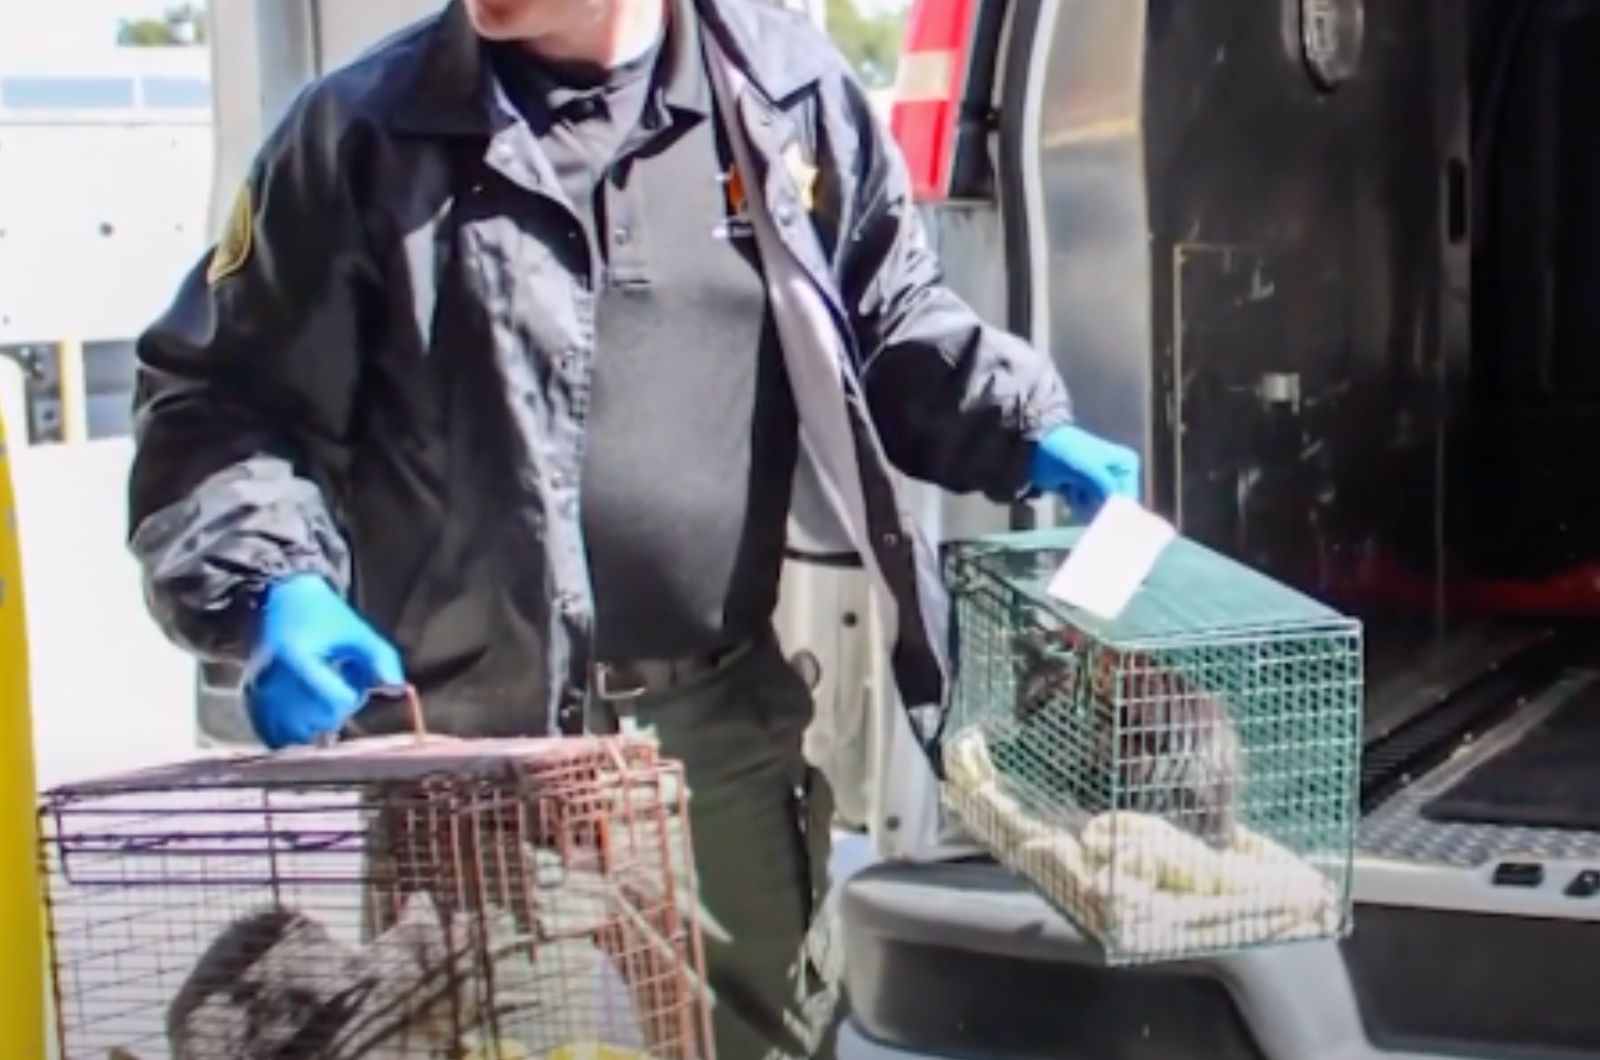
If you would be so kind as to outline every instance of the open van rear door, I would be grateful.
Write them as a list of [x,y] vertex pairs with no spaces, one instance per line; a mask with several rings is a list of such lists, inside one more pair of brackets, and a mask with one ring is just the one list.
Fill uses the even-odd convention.
[[[1184,0],[923,0],[914,8],[903,107],[892,124],[915,171],[953,283],[991,318],[1054,352],[1086,424],[1144,452],[1151,503],[1193,536],[1367,621],[1367,742],[1354,937],[1127,972],[1104,968],[1070,925],[1006,872],[983,862],[872,866],[844,887],[845,965],[855,1024],[868,1036],[921,1055],[1290,1060],[1600,1055],[1600,1010],[1552,967],[1584,967],[1600,949],[1600,823],[1571,824],[1600,801],[1574,796],[1556,827],[1542,769],[1508,770],[1509,749],[1540,730],[1570,779],[1593,776],[1600,739],[1551,741],[1551,718],[1591,717],[1599,699],[1600,483],[1588,465],[1600,427],[1600,318],[1593,310],[1600,267],[1600,130],[1591,107],[1600,61],[1600,0],[1541,3]],[[1445,806],[1469,774],[1501,778],[1478,807]],[[988,82],[974,83],[979,32],[995,32],[997,53]]]
[[[1152,299],[1140,106],[1146,19],[1143,4],[1113,0],[914,0],[909,16],[890,118],[948,282],[986,319],[1055,352],[1086,427],[1139,449],[1149,461],[1152,448]],[[971,849],[940,812],[932,779],[871,648],[881,643],[866,607],[861,573],[840,557],[792,556],[778,627],[792,655],[818,654],[814,691],[819,709],[809,748],[834,785],[847,818],[869,828],[883,857],[927,861],[969,854]],[[1049,499],[1010,511],[980,499],[945,497],[908,480],[903,488],[937,518],[944,541],[1017,526],[1055,522],[1060,507]],[[1082,201],[1069,223],[1050,209],[1064,194]],[[1083,153],[1087,165],[1055,166],[1063,149]],[[1070,278],[1056,271],[1065,261],[1074,269]]]

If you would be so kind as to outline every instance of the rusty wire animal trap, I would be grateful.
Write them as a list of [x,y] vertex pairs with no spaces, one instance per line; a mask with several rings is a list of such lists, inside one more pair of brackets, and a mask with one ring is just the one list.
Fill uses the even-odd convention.
[[471,741],[402,737],[355,741],[329,749],[196,762],[53,790],[42,799],[41,816],[59,1053],[63,1060],[533,1060],[706,1059],[711,1053],[682,771],[641,742],[613,739]]
[[960,672],[944,745],[944,800],[972,833],[1098,943],[1108,964],[1150,962],[1344,934],[1350,926],[1350,876],[1356,829],[1362,686],[1361,625],[1252,570],[1184,538],[1174,541],[1118,619],[1105,622],[1049,596],[1046,587],[1081,531],[1059,529],[1002,535],[958,546],[950,555],[947,572],[955,600]]

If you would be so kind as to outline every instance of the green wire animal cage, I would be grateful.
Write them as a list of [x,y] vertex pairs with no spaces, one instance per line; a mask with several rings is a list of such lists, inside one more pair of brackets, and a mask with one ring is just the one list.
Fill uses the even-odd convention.
[[1046,587],[1082,531],[1057,529],[1003,535],[960,544],[948,554],[947,573],[955,603],[958,678],[945,737],[943,798],[969,831],[1100,945],[1109,964],[1153,962],[1309,939],[1342,937],[1350,929],[1350,880],[1357,816],[1363,686],[1361,624],[1188,538],[1172,541],[1122,614],[1109,622],[1057,600]]

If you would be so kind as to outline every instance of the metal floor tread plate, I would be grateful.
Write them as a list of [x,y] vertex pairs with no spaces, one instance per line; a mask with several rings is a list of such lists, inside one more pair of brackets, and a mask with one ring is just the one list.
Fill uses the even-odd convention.
[[1547,828],[1514,827],[1433,821],[1423,816],[1422,808],[1473,768],[1497,755],[1547,718],[1572,697],[1600,682],[1600,672],[1570,671],[1533,698],[1512,717],[1464,746],[1449,762],[1402,788],[1364,817],[1358,836],[1359,857],[1445,868],[1474,869],[1504,860],[1522,858],[1553,861],[1600,861],[1600,832]]

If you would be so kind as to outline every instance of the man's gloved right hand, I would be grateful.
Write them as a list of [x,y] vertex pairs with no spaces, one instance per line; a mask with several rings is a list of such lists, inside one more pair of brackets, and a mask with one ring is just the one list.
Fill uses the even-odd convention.
[[1051,430],[1035,446],[1030,467],[1030,480],[1037,488],[1058,494],[1067,504],[1076,518],[1087,523],[1111,496],[1124,496],[1138,502],[1141,488],[1140,458],[1136,451],[1097,436],[1073,424],[1066,424]]
[[322,735],[338,732],[374,689],[401,689],[406,681],[398,650],[366,623],[320,575],[297,575],[272,585],[266,591],[257,639],[244,676],[244,703],[257,736],[270,748],[313,743]]

